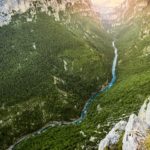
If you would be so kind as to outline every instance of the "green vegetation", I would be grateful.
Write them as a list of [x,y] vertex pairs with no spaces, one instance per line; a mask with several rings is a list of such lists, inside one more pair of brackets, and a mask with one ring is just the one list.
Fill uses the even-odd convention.
[[[96,91],[98,87],[111,78],[111,66],[113,55],[113,50],[111,46],[111,38],[99,27],[99,23],[89,17],[79,17],[79,22],[77,15],[72,16],[71,23],[67,24],[61,22],[57,22],[51,17],[43,13],[37,13],[36,17],[34,17],[33,21],[27,21],[27,18],[31,15],[27,13],[14,16],[13,21],[7,26],[0,28],[0,89],[1,89],[0,96],[0,118],[1,122],[0,127],[0,149],[5,149],[10,145],[15,142],[17,138],[32,132],[38,129],[47,123],[47,122],[55,120],[60,121],[64,120],[69,121],[79,117],[81,111],[85,103],[92,93]],[[65,129],[61,131],[60,141],[63,140],[64,145],[64,150],[70,141],[64,142],[67,139],[62,137],[68,129],[68,136],[73,136],[69,128],[65,127]],[[55,135],[60,129],[54,128],[54,132],[49,134]],[[80,137],[77,132],[76,137],[77,137],[76,142]],[[56,142],[52,141],[53,148]],[[58,145],[58,150],[62,147]],[[45,145],[47,147],[46,142]]]
[[[100,141],[112,127],[114,124],[120,120],[128,118],[131,113],[136,113],[139,109],[143,103],[145,99],[149,94],[150,88],[150,68],[149,70],[150,62],[150,39],[149,32],[147,35],[144,30],[148,30],[150,22],[148,20],[148,16],[142,13],[142,15],[133,19],[129,24],[125,24],[113,30],[116,37],[117,41],[117,46],[119,50],[119,54],[118,69],[117,73],[118,77],[117,83],[115,84],[113,88],[97,97],[93,104],[92,104],[85,120],[79,125],[50,128],[49,130],[42,134],[24,141],[15,148],[18,150],[26,150],[24,149],[32,150],[41,149],[39,150],[49,149],[66,150],[79,149],[86,149],[84,148],[93,149],[97,149],[97,145]],[[121,147],[120,143],[118,143],[118,147]]]
[[148,135],[148,136],[144,142],[145,149],[148,150],[150,149],[150,135]]

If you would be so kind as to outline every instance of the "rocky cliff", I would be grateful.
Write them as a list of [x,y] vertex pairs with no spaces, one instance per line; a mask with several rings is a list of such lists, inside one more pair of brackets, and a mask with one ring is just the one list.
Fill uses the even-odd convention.
[[60,19],[60,15],[63,13],[67,14],[67,12],[72,13],[80,12],[83,15],[95,15],[93,11],[91,9],[91,4],[90,0],[5,0],[0,0],[0,26],[7,25],[11,20],[12,16],[19,13],[23,13],[30,9],[32,10],[32,15],[33,15],[35,10],[37,9],[43,12],[45,12],[49,15],[53,15],[54,16],[56,21],[59,21]]
[[146,146],[145,142],[148,137],[149,137],[150,125],[150,97],[148,97],[145,101],[140,110],[138,115],[132,114],[127,122],[125,121],[121,121],[115,125],[113,129],[109,132],[107,136],[100,142],[99,146],[99,150],[112,149],[118,146],[118,145],[122,145],[122,149],[125,150],[146,150]]
[[144,9],[148,7],[149,3],[149,0],[125,0],[118,9],[119,12],[120,10],[120,14],[119,16],[121,21],[123,22],[125,19],[129,21],[131,19],[135,16],[139,14],[141,14],[141,13]]
[[141,12],[149,7],[150,3],[150,1],[148,0],[125,0],[118,6],[110,8],[112,7],[105,8],[104,10],[101,11],[101,12],[104,24],[108,24],[113,27],[116,26],[118,26],[126,22],[131,20],[132,19],[136,16],[141,15]]

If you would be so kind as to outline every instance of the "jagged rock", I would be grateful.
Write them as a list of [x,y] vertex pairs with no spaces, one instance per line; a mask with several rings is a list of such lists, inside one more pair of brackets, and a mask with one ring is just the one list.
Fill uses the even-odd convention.
[[54,15],[56,20],[59,20],[59,14],[58,16],[59,11],[64,11],[65,9],[66,4],[65,2],[67,1],[65,1],[60,4],[56,1],[58,0],[50,0],[52,1],[39,0],[41,1],[37,0],[9,0],[3,1],[5,0],[0,0],[0,26],[2,26],[8,24],[11,20],[11,16],[12,16],[16,13],[22,13],[26,12],[29,8],[34,8],[41,7],[41,11],[43,11],[49,14],[49,12],[48,7],[50,6],[54,11],[53,15]]
[[108,22],[112,27],[119,26],[126,22],[128,22],[134,18],[138,13],[142,11],[146,8],[147,8],[150,3],[149,0],[123,0],[121,4],[114,8],[112,7],[108,7],[107,11],[104,11],[105,9],[101,12],[103,16],[103,20]]
[[119,140],[125,129],[127,122],[125,121],[121,121],[114,126],[114,127],[108,134],[100,143],[99,146],[99,150],[105,150],[105,148],[110,147],[112,146],[110,145],[113,145],[117,143],[118,143]]
[[108,147],[111,149],[112,146],[118,143],[119,139],[120,138],[122,133],[125,132],[123,137],[122,146],[122,150],[145,150],[143,144],[145,140],[149,134],[150,128],[150,97],[148,97],[145,101],[140,110],[138,116],[137,116],[134,114],[132,114],[129,118],[128,123],[122,121],[116,124],[115,126],[101,142],[100,142],[99,146],[99,150],[106,150],[104,149]]
[[[56,21],[59,21],[60,19],[60,12],[66,12],[66,9],[72,8],[71,9],[75,14],[76,10],[78,12],[89,14],[91,14],[87,11],[91,11],[92,12],[90,7],[91,3],[90,0],[59,0],[61,1],[55,0],[0,0],[0,27],[4,25],[8,25],[11,20],[11,18],[14,14],[19,13],[23,13],[27,11],[30,8],[34,9],[35,8],[41,8],[42,13],[43,12],[45,12],[49,15],[53,15],[54,16]],[[76,6],[80,6],[80,8],[78,7]]]
[[144,103],[140,110],[138,115],[140,119],[144,122],[146,122],[150,127],[150,96]]
[[142,120],[134,114],[132,114],[129,119],[128,123],[125,129],[125,133],[123,139],[123,150],[138,150],[139,148],[139,147],[146,137],[147,135],[147,131],[149,128],[148,124],[144,121]]

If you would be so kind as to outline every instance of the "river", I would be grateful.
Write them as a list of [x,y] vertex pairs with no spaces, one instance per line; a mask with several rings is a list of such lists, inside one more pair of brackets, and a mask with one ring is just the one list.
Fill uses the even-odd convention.
[[116,80],[116,69],[118,57],[118,50],[115,45],[115,41],[113,41],[112,44],[112,46],[114,50],[114,57],[112,67],[112,78],[109,84],[104,88],[98,92],[94,95],[91,96],[86,103],[81,113],[81,114],[80,118],[74,121],[75,124],[79,124],[80,123],[85,119],[88,109],[90,105],[95,99],[95,98],[101,94],[102,93],[106,91],[111,88],[114,84]]
[[22,141],[31,137],[31,136],[35,136],[44,132],[51,127],[58,126],[73,124],[80,124],[85,118],[87,114],[88,109],[91,104],[95,99],[95,98],[109,89],[113,86],[116,80],[116,69],[118,57],[118,50],[115,45],[115,41],[113,41],[112,44],[112,46],[114,50],[114,57],[112,65],[112,78],[108,85],[106,86],[95,94],[96,95],[92,95],[88,100],[84,106],[83,110],[82,110],[80,118],[72,122],[61,122],[53,121],[52,123],[52,121],[48,123],[43,127],[37,131],[34,132],[30,134],[24,136],[17,140],[17,142],[10,146],[7,150],[13,150],[15,146],[22,142]]

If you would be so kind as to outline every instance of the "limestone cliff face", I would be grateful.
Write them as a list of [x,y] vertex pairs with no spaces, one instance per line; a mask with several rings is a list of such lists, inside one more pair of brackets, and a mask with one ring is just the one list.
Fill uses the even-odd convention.
[[22,13],[26,12],[29,8],[33,10],[33,11],[37,8],[38,8],[42,11],[46,12],[48,15],[52,15],[54,16],[56,21],[60,21],[60,17],[59,13],[61,12],[65,12],[74,13],[79,12],[83,14],[84,15],[94,15],[94,14],[91,9],[91,4],[90,0],[0,0],[0,26],[6,25],[11,21],[11,17],[15,14],[18,13]]
[[[146,150],[144,143],[144,142],[149,135],[150,127],[150,97],[148,97],[145,101],[139,112],[138,116],[137,116],[134,114],[132,114],[129,118],[128,122],[122,121],[121,121],[115,125],[115,126],[104,139],[100,142],[99,146],[99,150],[105,150],[106,148],[113,149],[118,142],[121,142],[118,140],[121,140],[123,150]],[[120,137],[123,135],[123,138]]]
[[124,0],[120,5],[115,7],[101,8],[100,12],[102,17],[102,19],[104,23],[105,24],[109,25],[113,27],[113,26],[117,26],[120,25],[126,21],[129,21],[140,12],[141,13],[144,9],[148,7],[149,4],[150,6],[150,0]]
[[[113,8],[113,13],[108,14],[108,18],[108,21],[111,21],[111,25],[113,26],[117,26],[129,21],[135,17],[139,16],[140,14],[141,16],[141,12],[145,11],[145,9],[149,9],[150,10],[148,7],[150,6],[150,0],[124,0],[122,4],[121,2],[121,5],[115,8]],[[111,16],[113,17],[109,17],[109,16]]]
[[119,122],[118,122],[108,134],[100,143],[99,146],[99,150],[104,150],[110,146],[108,145],[115,145],[119,140],[124,131],[127,124],[127,122],[125,121],[121,121]]
[[149,0],[125,0],[118,9],[119,13],[120,11],[118,18],[119,16],[119,22],[120,20],[123,24],[124,21],[130,21],[133,17],[137,16],[147,8],[149,4]]
[[125,0],[120,7],[121,13],[120,12],[120,17],[123,21],[125,19],[129,20],[139,13],[139,12],[141,13],[149,4],[149,0]]

